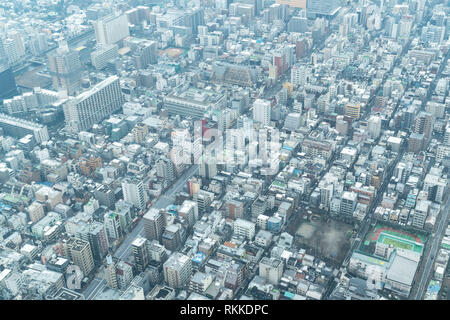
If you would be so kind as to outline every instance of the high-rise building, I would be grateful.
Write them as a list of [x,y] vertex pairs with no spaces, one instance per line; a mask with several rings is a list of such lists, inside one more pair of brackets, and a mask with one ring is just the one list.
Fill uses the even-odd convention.
[[431,201],[427,200],[419,200],[421,201],[417,201],[415,208],[412,224],[414,227],[419,228],[423,228],[425,223],[425,221],[428,215],[429,214]]
[[[0,39],[0,72],[4,72],[2,71],[5,70],[9,67],[8,59],[5,51],[4,38],[3,40],[1,36]],[[0,92],[1,94],[1,90]]]
[[[2,65],[0,60],[0,101],[4,99],[8,99],[18,94],[17,88],[14,76],[11,68],[7,68],[5,63],[2,67]],[[0,46],[1,44],[1,38],[0,40]]]
[[52,78],[54,90],[62,89],[66,90],[69,95],[72,95],[81,89],[81,78],[82,68],[78,52],[70,49],[69,48],[66,42],[61,42],[59,48],[48,55],[48,65]]
[[20,38],[13,39],[11,38],[7,38],[3,43],[5,52],[8,60],[9,65],[13,65],[19,62],[22,57],[24,56],[25,52],[23,49],[23,40]]
[[98,70],[100,70],[106,67],[110,61],[114,60],[118,55],[118,46],[115,44],[104,44],[96,47],[94,51],[90,54],[92,65]]
[[186,11],[184,26],[190,29],[192,34],[195,35],[198,33],[198,26],[205,25],[204,16],[204,8],[200,7],[199,8],[195,8],[189,9]]
[[[334,184],[332,183],[327,183],[327,181],[323,180],[322,180],[319,184],[320,198],[320,202],[323,207],[328,208],[329,208],[333,196],[334,190]],[[322,181],[324,181],[324,183],[322,183]]]
[[291,83],[295,86],[299,86],[299,85],[303,86],[307,84],[309,82],[311,75],[311,69],[304,65],[296,64],[291,69]]
[[102,223],[95,221],[90,223],[80,224],[78,229],[76,230],[75,235],[78,238],[89,242],[91,248],[94,261],[97,264],[101,264],[109,248],[109,244],[108,239],[104,225]]
[[341,197],[340,210],[341,215],[346,216],[352,216],[357,204],[357,193],[353,192],[345,191]]
[[118,289],[122,290],[126,289],[133,279],[133,274],[132,265],[127,262],[120,260],[115,265],[116,270],[116,274]]
[[444,137],[444,143],[448,145],[450,145],[450,126],[448,126],[445,128]]
[[266,283],[271,283],[269,284],[277,285],[282,277],[284,265],[282,260],[274,258],[263,257],[260,262],[259,265],[259,276],[265,279]]
[[341,136],[346,136],[348,131],[349,126],[348,122],[344,120],[344,116],[340,115],[336,117],[336,129]]
[[369,136],[373,139],[375,139],[379,137],[381,133],[381,118],[378,116],[373,115],[373,116],[370,117],[368,121],[368,130]]
[[67,101],[63,108],[68,131],[73,132],[78,132],[83,131],[92,127],[92,125],[98,123],[106,117],[117,111],[121,108],[124,101],[120,86],[119,78],[115,75],[109,77],[88,90]]
[[189,290],[196,292],[201,294],[202,293],[206,291],[211,284],[214,279],[213,275],[211,274],[206,273],[198,271],[193,275],[189,284]]
[[185,200],[182,205],[178,211],[178,215],[186,219],[190,227],[193,227],[195,223],[198,219],[198,206],[196,202],[189,200]]
[[147,198],[142,181],[135,177],[132,178],[127,178],[122,181],[122,188],[124,200],[132,204],[136,207],[143,210],[146,206]]
[[118,214],[114,212],[108,212],[110,213],[105,213],[104,218],[104,224],[108,238],[114,240],[118,240],[122,235],[122,231],[120,222],[120,218]]
[[165,247],[162,245],[156,240],[151,240],[153,241],[147,241],[147,249],[149,256],[149,260],[155,262],[164,262],[167,258],[167,253]]
[[288,32],[294,32],[303,33],[307,31],[308,31],[308,26],[306,17],[293,16],[291,19],[288,23],[287,29],[288,27]]
[[127,15],[123,14],[116,13],[105,16],[99,19],[93,23],[97,42],[97,44],[114,44],[123,39],[129,36],[129,31]]
[[276,76],[278,77],[282,75],[288,68],[288,58],[286,54],[286,51],[282,49],[284,48],[279,48],[274,51],[273,56],[273,66],[276,67]]
[[244,202],[232,199],[231,199],[226,201],[225,206],[225,211],[227,215],[227,217],[233,220],[240,218],[243,218],[244,212]]
[[130,24],[137,25],[141,24],[144,21],[148,21],[151,12],[149,7],[147,6],[139,6],[135,8],[133,8],[125,12],[127,16],[127,18]]
[[[259,13],[263,8],[263,0],[237,0],[233,2],[238,2],[244,4],[252,6],[254,9],[254,15],[259,15]],[[230,2],[229,0],[228,2]]]
[[426,141],[430,141],[433,127],[433,118],[431,113],[422,111],[417,115],[415,120],[414,123],[413,131],[414,133],[423,134]]
[[145,140],[145,138],[149,130],[148,126],[142,123],[138,123],[132,130],[133,138],[134,142],[140,144],[144,142]]
[[229,7],[229,10],[230,16],[245,16],[245,18],[250,20],[253,19],[254,15],[255,9],[253,5],[251,5],[240,3],[231,3]]
[[168,187],[175,179],[175,168],[173,163],[170,159],[163,157],[165,158],[161,158],[156,161],[156,172],[158,177],[162,178],[165,184],[165,187]]
[[215,159],[212,157],[208,157],[207,159],[203,159],[199,167],[199,172],[200,176],[206,179],[210,179],[216,176],[217,174],[217,164],[215,163]]
[[428,21],[428,25],[423,27],[422,30],[421,38],[423,42],[429,43],[433,43],[440,44],[444,40],[445,34],[445,27],[435,26],[431,25]]
[[21,57],[25,55],[25,47],[22,35],[21,33],[15,30],[10,32],[9,31],[9,36],[14,42],[16,48],[17,54]]
[[34,223],[38,221],[44,217],[45,215],[44,210],[44,206],[41,202],[35,201],[27,208],[30,220]]
[[39,55],[43,52],[48,49],[48,37],[46,33],[40,32],[41,33],[36,33],[32,35],[31,36],[29,46],[30,44],[30,48],[33,55]]
[[67,255],[72,262],[80,268],[84,275],[84,276],[88,276],[94,268],[94,262],[92,253],[91,248],[89,242],[74,237],[71,238],[65,243]]
[[239,236],[243,236],[248,239],[252,240],[255,234],[255,223],[242,219],[238,219],[234,221],[233,228],[234,234]]
[[148,240],[142,237],[138,237],[133,241],[132,246],[132,250],[134,258],[135,265],[138,272],[143,272],[147,266],[149,262],[149,256],[147,248],[147,242]]
[[184,231],[181,225],[182,224],[177,223],[176,224],[172,224],[167,226],[164,231],[162,235],[162,240],[161,238],[162,243],[166,249],[171,251],[175,251],[179,250],[182,244],[183,237]]
[[158,56],[157,51],[157,42],[145,39],[133,37],[130,36],[124,39],[124,45],[129,47],[131,49],[136,69],[145,69],[149,64],[153,64],[157,63]]
[[271,115],[271,106],[269,101],[260,99],[258,99],[254,102],[253,107],[253,118],[254,120],[259,122],[264,126],[268,126],[270,125]]
[[113,261],[113,257],[109,254],[106,258],[106,262],[104,270],[105,277],[107,282],[107,286],[113,289],[118,289],[117,277],[116,270],[115,262]]
[[399,22],[398,23],[398,37],[401,38],[408,38],[410,35],[412,28],[414,20],[414,17],[409,15],[403,15]]
[[193,200],[197,202],[198,206],[200,212],[205,212],[210,206],[210,205],[214,199],[214,193],[204,190],[200,189],[202,190],[200,190],[194,194]]
[[114,191],[104,185],[100,185],[94,192],[94,196],[96,200],[97,199],[100,205],[105,206],[111,209],[113,208],[116,201]]
[[345,115],[354,119],[359,119],[360,115],[360,104],[347,104],[345,107]]
[[423,150],[423,149],[426,145],[425,141],[424,134],[417,133],[413,132],[414,133],[411,133],[409,138],[408,141],[408,146],[407,151],[410,152],[416,153],[416,154]]
[[300,126],[301,122],[301,114],[299,113],[290,113],[285,117],[284,127],[286,130],[293,131],[297,130]]
[[179,288],[183,287],[189,283],[192,272],[192,262],[190,257],[182,254],[178,252],[174,252],[169,258],[163,265],[164,278],[168,285],[173,288]]
[[165,223],[163,214],[158,209],[152,208],[143,216],[145,235],[145,237],[150,240],[158,240],[160,243]]

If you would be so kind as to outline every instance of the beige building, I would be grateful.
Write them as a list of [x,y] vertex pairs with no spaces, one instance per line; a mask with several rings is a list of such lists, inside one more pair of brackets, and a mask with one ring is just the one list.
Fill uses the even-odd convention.
[[51,187],[44,186],[34,193],[37,200],[48,205],[49,209],[53,209],[57,204],[62,203],[62,193],[51,188]]
[[89,274],[93,270],[94,266],[93,256],[89,242],[76,238],[72,238],[67,241],[65,245],[66,247],[66,251],[67,255],[73,263],[79,267],[85,276]]
[[43,204],[37,201],[34,201],[27,209],[29,216],[30,220],[34,223],[38,221],[44,217],[45,216]]
[[116,272],[116,268],[115,264],[111,255],[106,256],[106,264],[104,270],[105,276],[107,283],[108,287],[109,287],[113,289],[118,289],[118,284]]
[[360,106],[359,104],[351,105],[353,104],[349,104],[345,106],[345,115],[354,119],[359,119],[360,115]]
[[189,257],[178,252],[176,252],[170,256],[168,260],[164,263],[163,267],[164,273],[164,278],[166,282],[170,287],[175,288],[179,288],[189,284],[192,272],[192,262]]

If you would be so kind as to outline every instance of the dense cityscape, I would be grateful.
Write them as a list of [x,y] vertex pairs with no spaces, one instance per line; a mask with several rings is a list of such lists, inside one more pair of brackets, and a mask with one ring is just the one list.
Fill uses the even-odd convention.
[[449,171],[450,167],[450,0],[4,0],[0,2],[0,300],[447,300],[450,287]]

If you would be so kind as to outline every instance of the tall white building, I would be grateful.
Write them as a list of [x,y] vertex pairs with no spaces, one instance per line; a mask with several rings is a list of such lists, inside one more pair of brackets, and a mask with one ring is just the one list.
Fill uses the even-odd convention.
[[170,185],[172,181],[176,178],[176,171],[173,162],[169,159],[165,157],[164,157],[157,160],[155,165],[156,169],[157,176],[163,179],[164,182],[166,187]]
[[311,70],[307,67],[303,65],[295,64],[291,69],[291,82],[294,86],[305,85],[309,80],[311,76]]
[[4,49],[8,58],[8,60],[11,65],[16,63],[25,55],[24,44],[23,46],[23,41],[20,35],[15,35],[14,38],[8,38],[4,43]]
[[100,70],[106,67],[109,61],[110,61],[114,59],[118,56],[118,47],[115,43],[110,45],[106,44],[105,45],[101,45],[96,47],[96,50],[91,53],[91,60],[92,64],[96,69]]
[[450,126],[448,126],[445,128],[444,139],[444,143],[448,145],[450,145]]
[[324,207],[328,208],[332,199],[334,190],[334,186],[333,183],[331,183],[327,184],[319,185],[320,195],[320,202]]
[[165,220],[164,216],[158,209],[154,208],[150,208],[150,209],[143,217],[145,237],[150,240],[156,240],[160,241],[163,231],[165,224]]
[[133,279],[133,270],[132,266],[128,263],[122,260],[115,264],[116,272],[117,284],[119,289],[124,290],[126,289]]
[[35,55],[39,55],[44,51],[48,49],[48,37],[46,33],[40,32],[41,33],[36,33],[32,35],[31,35],[29,44],[31,52]]
[[355,210],[357,202],[357,194],[354,192],[344,191],[342,198],[341,196],[340,211],[341,215],[348,216],[352,216]]
[[122,231],[120,223],[120,218],[118,214],[113,212],[108,212],[110,213],[105,213],[104,218],[104,224],[106,232],[107,235],[109,239],[113,239],[115,240],[119,239],[122,235]]
[[58,48],[54,51],[48,54],[48,67],[52,78],[53,86],[55,90],[63,89],[67,91],[68,94],[73,95],[81,89],[81,81],[82,67],[78,51],[70,49],[66,41],[61,41]]
[[283,272],[283,262],[279,259],[265,257],[263,258],[262,258],[259,264],[259,276],[265,279],[266,282],[271,284],[276,285],[278,284],[282,276]]
[[248,239],[252,240],[254,238],[255,232],[255,223],[245,220],[241,219],[237,219],[234,223],[233,228],[234,234],[237,235],[243,236]]
[[271,113],[271,109],[270,102],[266,100],[258,99],[254,102],[253,109],[253,118],[254,120],[259,122],[264,126],[268,126],[270,125]]
[[439,145],[436,150],[436,159],[437,161],[441,161],[443,159],[447,156],[450,156],[450,146],[448,145]]
[[413,219],[412,225],[417,228],[423,228],[425,223],[425,221],[429,213],[431,201],[427,200],[421,200],[416,203]]
[[175,251],[163,265],[164,277],[165,280],[169,286],[175,288],[179,288],[189,284],[190,279],[192,272],[192,262],[190,257],[185,255]]
[[291,131],[295,131],[296,130],[300,127],[301,123],[301,114],[299,113],[289,113],[286,117],[285,119],[284,128]]
[[122,188],[124,200],[132,204],[136,207],[143,210],[146,206],[146,194],[144,190],[143,183],[141,180],[128,178],[122,182]]
[[121,40],[130,35],[129,30],[128,24],[128,20],[125,14],[110,14],[112,15],[105,16],[94,22],[94,27],[97,43],[98,44],[114,44]]
[[86,130],[92,127],[92,125],[98,123],[108,116],[121,108],[124,101],[120,86],[119,78],[115,75],[107,78],[90,89],[67,101],[63,108],[67,129],[71,132],[78,132]]
[[9,37],[13,40],[15,44],[16,50],[19,56],[24,56],[25,54],[25,47],[22,35],[20,32],[16,31],[13,31],[9,33]]
[[178,214],[180,217],[184,217],[188,222],[190,226],[193,226],[198,219],[198,203],[190,200],[185,200],[182,205],[180,209],[178,210]]
[[376,139],[380,136],[381,132],[381,118],[377,116],[374,115],[370,117],[368,121],[368,133],[371,138]]
[[[437,175],[431,174],[433,173],[428,173],[425,177],[423,187],[423,191],[428,192],[429,198],[431,200],[440,203],[444,200],[444,197],[447,191],[447,179],[441,177]],[[447,154],[448,156],[450,147],[446,146],[442,146],[447,148]],[[437,156],[438,160],[443,158],[443,156],[438,154]]]

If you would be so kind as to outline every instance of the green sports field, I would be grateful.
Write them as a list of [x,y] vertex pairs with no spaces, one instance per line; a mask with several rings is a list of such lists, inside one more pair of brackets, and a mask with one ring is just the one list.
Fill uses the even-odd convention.
[[379,236],[379,237],[377,241],[388,245],[393,245],[394,247],[408,250],[413,251],[419,253],[421,253],[423,249],[423,245],[403,238],[398,237],[382,232]]

